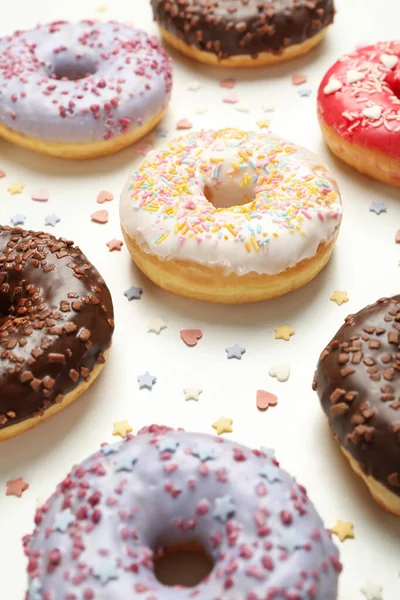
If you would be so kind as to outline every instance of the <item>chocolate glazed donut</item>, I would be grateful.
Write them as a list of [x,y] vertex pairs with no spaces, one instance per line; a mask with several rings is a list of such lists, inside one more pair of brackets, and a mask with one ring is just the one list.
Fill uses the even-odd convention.
[[100,275],[78,248],[70,241],[56,238],[50,234],[0,226],[0,440],[9,438],[29,428],[63,408],[78,397],[90,384],[100,371],[105,361],[105,356],[110,346],[114,326],[112,301],[109,291]]
[[[335,11],[333,0],[212,0],[151,0],[155,19],[158,23],[165,39],[184,52],[184,46],[192,46],[202,52],[215,55],[216,61],[203,55],[203,61],[224,64],[224,59],[245,55],[253,58],[253,63],[258,64],[258,55],[268,53],[273,56],[265,57],[262,63],[275,62],[280,59],[289,58],[307,51],[321,40],[317,38],[333,20]],[[288,47],[297,45],[298,50],[284,57],[284,52]],[[300,45],[310,40],[315,37],[315,44],[310,44],[301,51]],[[171,37],[178,37],[182,45],[174,44]],[[235,66],[251,66],[251,63],[241,64]],[[192,52],[191,57],[202,59]]]
[[344,324],[322,353],[316,370],[314,384],[333,431],[353,468],[364,480],[376,500],[388,510],[400,516],[400,295],[389,299],[381,299],[357,313],[347,317]]

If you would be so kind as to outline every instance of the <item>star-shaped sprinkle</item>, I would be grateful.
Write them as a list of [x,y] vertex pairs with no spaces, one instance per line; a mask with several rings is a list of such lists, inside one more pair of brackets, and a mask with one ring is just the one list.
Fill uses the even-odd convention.
[[10,218],[10,221],[13,226],[22,225],[24,225],[26,217],[25,216],[25,215],[20,214],[16,214]]
[[163,321],[163,319],[159,317],[156,317],[149,321],[147,331],[150,332],[154,332],[158,335],[163,329],[167,328],[167,324]]
[[234,345],[226,348],[225,351],[227,354],[227,358],[230,359],[235,358],[241,360],[242,355],[246,352],[245,348],[240,346],[237,344]]
[[54,213],[45,217],[45,226],[49,226],[56,227],[54,226],[61,221],[60,217]]
[[190,91],[195,91],[195,92],[201,89],[202,88],[202,84],[196,80],[192,80],[188,85],[187,89]]
[[143,289],[140,287],[132,286],[124,292],[124,296],[128,299],[128,301],[136,300],[140,300],[143,292]]
[[313,89],[305,87],[302,87],[297,89],[297,93],[298,93],[300,97],[309,97],[311,94]]
[[9,186],[8,185],[7,191],[12,195],[21,194],[23,191],[25,187],[25,185],[23,184],[13,184]]
[[173,453],[175,452],[179,445],[179,441],[170,437],[166,436],[162,437],[157,444],[157,448],[158,448],[160,454],[162,454],[166,452]]
[[70,508],[66,508],[61,512],[56,514],[53,521],[53,530],[58,531],[65,533],[68,529],[71,524],[75,522],[75,517],[72,512]]
[[198,401],[199,399],[199,395],[204,391],[200,388],[196,387],[192,387],[190,388],[184,388],[183,390],[185,397],[185,401],[193,400],[194,401]]
[[261,129],[266,129],[270,127],[270,120],[266,118],[261,118],[263,119],[260,119],[256,122],[257,126]]
[[275,328],[274,329],[275,335],[275,339],[279,340],[280,339],[287,341],[289,341],[291,336],[295,335],[295,331],[287,325],[286,325]]
[[280,540],[277,546],[286,550],[290,555],[297,550],[304,548],[304,543],[301,542],[296,531],[292,529],[293,530],[284,530],[280,537]]
[[344,303],[348,302],[349,300],[348,296],[346,291],[335,290],[331,297],[330,298],[331,301],[336,302],[338,306],[340,306]]
[[148,388],[146,389],[152,390],[153,385],[157,382],[157,377],[152,375],[147,371],[142,375],[140,376],[136,376],[139,384],[139,389]]
[[17,479],[6,481],[6,496],[15,496],[19,498],[22,496],[23,492],[29,488],[29,484],[22,479],[24,478],[17,478]]
[[384,600],[382,595],[383,589],[381,585],[368,581],[365,585],[360,588],[361,593],[365,596],[366,600]]
[[39,579],[40,578],[35,577],[37,578],[32,579],[29,584],[29,596],[30,600],[43,600],[42,589],[42,585]]
[[101,447],[100,450],[104,456],[107,456],[117,452],[118,450],[118,444],[108,444]]
[[275,449],[262,446],[261,445],[260,450],[268,459],[272,460],[276,460],[276,456]]
[[199,458],[201,462],[205,462],[208,460],[213,460],[217,457],[215,455],[215,450],[213,447],[204,445],[199,447],[192,450],[192,455],[197,457]]
[[119,421],[115,421],[113,424],[113,430],[112,435],[116,436],[117,435],[121,437],[121,438],[125,438],[128,433],[132,432],[132,428],[130,424],[129,424],[127,420],[123,420]]
[[113,239],[106,243],[106,244],[110,252],[117,251],[121,251],[121,249],[123,245],[123,240]]
[[213,515],[216,519],[218,519],[224,523],[228,521],[228,519],[234,515],[236,511],[236,508],[231,496],[228,494],[221,497],[215,497],[215,504],[214,508]]
[[232,432],[232,427],[233,421],[232,419],[221,416],[217,421],[212,424],[212,426],[216,431],[218,435],[225,433],[229,433]]
[[354,526],[352,522],[346,522],[338,520],[335,526],[330,529],[331,532],[337,536],[340,540],[342,542],[349,538],[349,539],[353,539],[355,537],[354,532]]
[[387,212],[387,210],[385,204],[382,202],[373,201],[370,206],[369,209],[370,212],[373,212],[379,216],[382,213]]
[[108,557],[100,557],[96,565],[93,569],[93,575],[98,579],[102,585],[106,585],[109,581],[113,580],[118,579],[117,566],[116,560]]
[[279,481],[283,481],[280,477],[280,470],[277,466],[268,464],[265,464],[259,473],[260,476],[268,480],[272,484]]
[[133,465],[137,462],[138,458],[137,456],[133,456],[129,453],[125,453],[118,456],[115,461],[115,469],[117,472],[122,471],[132,471]]

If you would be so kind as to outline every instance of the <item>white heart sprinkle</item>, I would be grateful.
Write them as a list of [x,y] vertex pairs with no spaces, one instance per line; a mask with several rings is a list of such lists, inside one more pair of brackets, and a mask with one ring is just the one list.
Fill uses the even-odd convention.
[[241,102],[236,105],[236,110],[240,112],[249,113],[250,111],[250,107],[248,104]]
[[190,82],[188,86],[188,90],[193,91],[197,91],[202,88],[202,84],[195,80],[191,82]]
[[373,120],[377,120],[381,117],[382,111],[382,107],[378,106],[379,105],[375,105],[370,107],[366,108],[362,111],[364,116]]
[[331,78],[327,85],[324,88],[324,94],[328,95],[333,93],[341,89],[342,87],[342,83],[338,80],[335,78]]
[[290,365],[285,363],[283,363],[279,364],[273,365],[269,368],[268,373],[271,377],[276,377],[279,382],[285,382],[289,379],[290,373]]
[[398,61],[398,57],[393,55],[383,54],[380,57],[381,63],[386,67],[390,69],[391,69],[396,65]]
[[350,83],[354,83],[360,81],[365,77],[365,73],[360,72],[353,69],[350,69],[347,73],[347,82]]

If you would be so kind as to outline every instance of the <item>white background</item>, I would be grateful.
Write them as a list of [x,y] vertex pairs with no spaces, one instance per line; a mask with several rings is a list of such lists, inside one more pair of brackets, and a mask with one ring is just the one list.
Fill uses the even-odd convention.
[[[338,14],[325,42],[312,54],[282,66],[236,72],[203,67],[174,54],[174,90],[169,111],[162,125],[173,138],[177,120],[186,116],[196,127],[238,126],[255,129],[257,120],[270,116],[273,131],[317,152],[330,165],[341,187],[345,210],[341,233],[331,262],[310,286],[281,299],[247,306],[227,307],[185,300],[159,290],[136,270],[125,247],[119,252],[109,253],[106,242],[119,237],[118,196],[128,175],[141,159],[133,147],[109,158],[80,163],[46,158],[0,141],[0,166],[8,175],[0,181],[0,221],[6,225],[16,212],[27,215],[26,227],[43,230],[45,216],[55,212],[62,218],[52,233],[74,239],[102,273],[112,292],[116,316],[116,328],[110,361],[98,382],[73,406],[33,430],[0,446],[0,598],[6,600],[23,600],[26,584],[21,537],[32,530],[35,505],[45,500],[69,469],[99,447],[100,442],[112,441],[113,420],[128,419],[135,429],[153,422],[212,433],[211,423],[221,415],[234,418],[232,439],[257,447],[261,444],[275,447],[281,464],[305,485],[328,526],[340,519],[354,521],[356,539],[339,544],[344,567],[340,582],[340,600],[362,600],[359,588],[369,579],[383,586],[383,600],[400,599],[400,520],[386,513],[374,503],[335,445],[311,383],[318,355],[348,314],[383,296],[399,293],[400,249],[393,240],[400,225],[400,192],[357,174],[328,154],[320,134],[315,113],[316,90],[324,72],[340,55],[360,44],[399,36],[400,8],[398,0],[337,0]],[[113,0],[105,13],[97,10],[102,0],[17,0],[5,2],[0,21],[0,36],[55,19],[101,18],[129,21],[155,34],[148,0]],[[223,104],[219,80],[236,76],[238,99],[252,107],[249,113],[238,112],[234,105]],[[279,404],[262,414],[256,409],[255,398],[257,388],[277,393]],[[31,485],[21,499],[5,496],[6,480],[22,477]],[[289,362],[293,371],[287,384],[268,377],[268,366],[278,362]],[[180,340],[179,331],[184,328],[200,328],[204,338],[192,349]],[[312,95],[302,99],[289,78],[296,73],[307,74]],[[274,340],[273,328],[287,323],[297,331],[289,342]],[[138,389],[136,377],[148,370],[158,378],[152,391]],[[224,348],[237,343],[248,349],[241,361],[227,360]],[[160,315],[169,325],[159,336],[146,330],[149,319]],[[183,387],[198,385],[204,390],[198,403],[184,401]],[[122,293],[133,284],[144,287],[143,299],[129,303]],[[89,214],[101,208],[109,209],[110,219],[106,226],[91,222]],[[348,291],[350,302],[339,307],[328,299],[335,289]],[[30,194],[43,187],[50,191],[48,203],[32,202]],[[98,191],[110,190],[117,199],[102,206],[95,203]],[[367,209],[373,200],[386,202],[387,213],[378,216]],[[5,189],[12,183],[25,183],[24,194],[12,197]],[[187,88],[194,79],[203,85],[196,93]],[[276,109],[269,116],[260,108],[267,103]],[[164,141],[153,134],[148,137],[158,145]],[[195,114],[200,107],[207,108],[206,114]]]

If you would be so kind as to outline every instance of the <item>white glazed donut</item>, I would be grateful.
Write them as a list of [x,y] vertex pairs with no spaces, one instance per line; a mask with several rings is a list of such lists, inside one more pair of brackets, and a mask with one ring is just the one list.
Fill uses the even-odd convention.
[[121,197],[120,213],[123,232],[133,259],[146,275],[164,289],[192,298],[229,303],[255,301],[282,295],[305,284],[316,275],[329,259],[340,225],[342,208],[337,185],[315,154],[270,134],[244,132],[233,128],[219,131],[205,131],[188,134],[149,154],[140,167],[127,182]]

